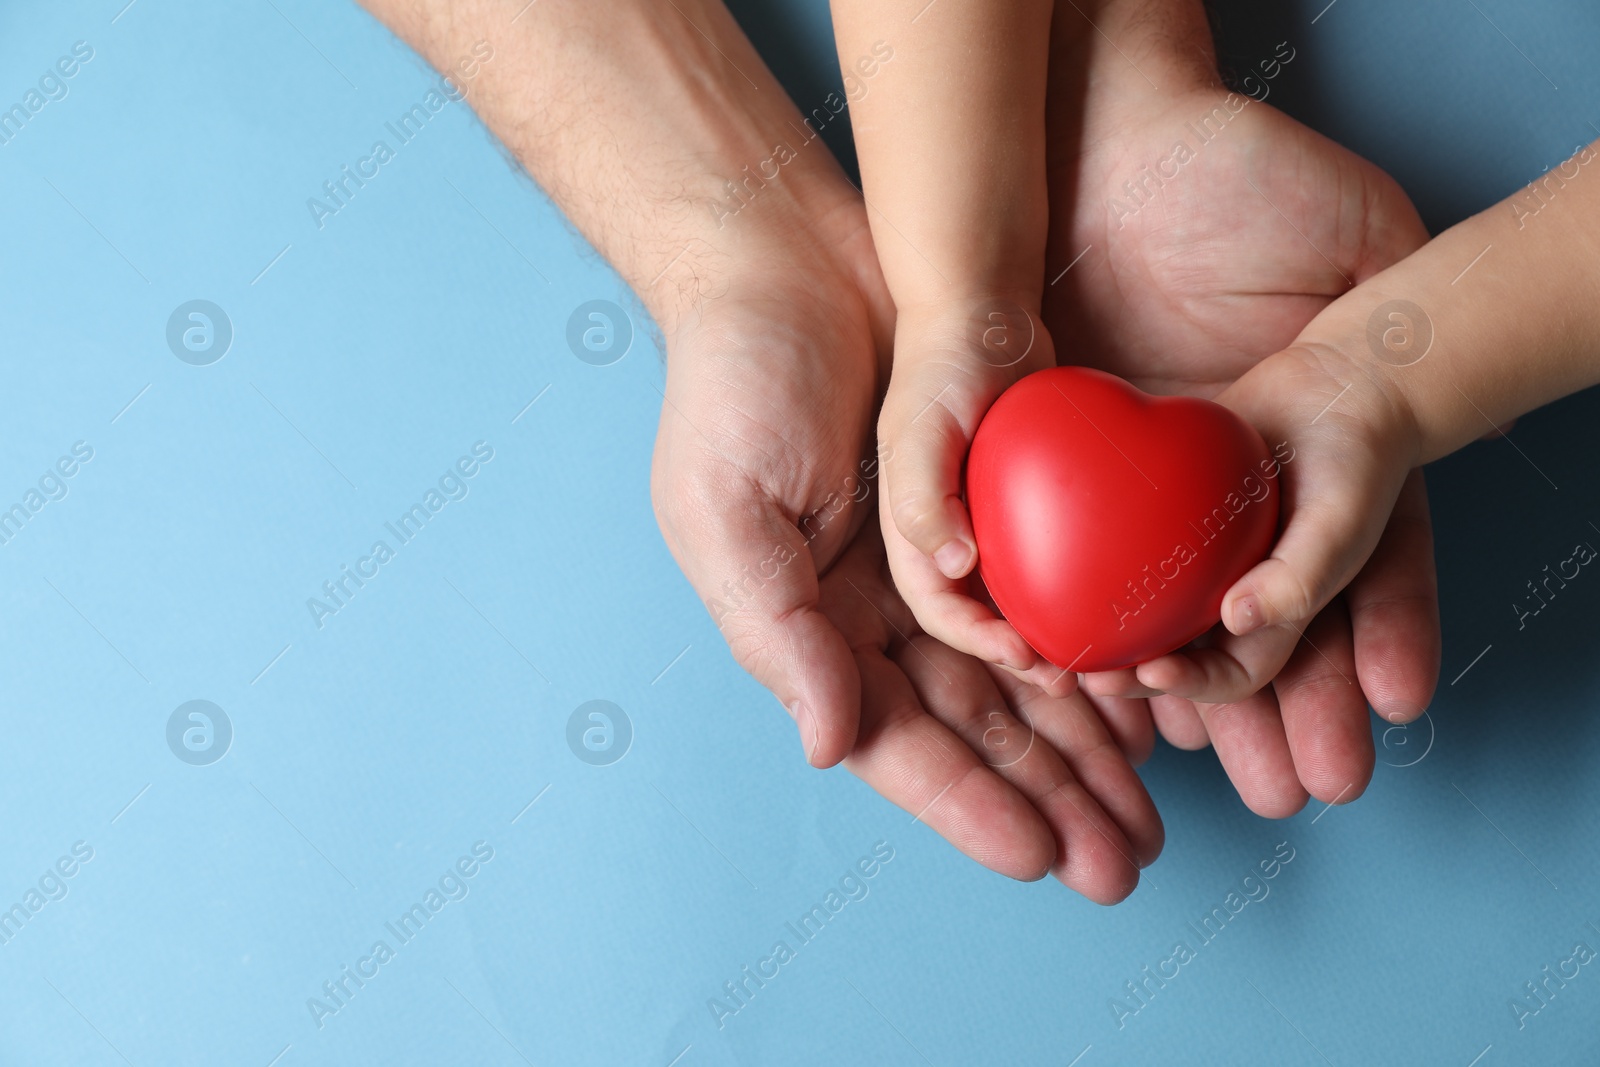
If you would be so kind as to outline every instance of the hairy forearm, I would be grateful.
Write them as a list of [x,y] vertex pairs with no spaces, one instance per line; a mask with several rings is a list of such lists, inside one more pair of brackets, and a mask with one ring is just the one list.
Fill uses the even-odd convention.
[[[480,41],[487,41],[496,55],[472,81],[469,100],[484,122],[510,149],[572,222],[637,292],[669,337],[678,318],[715,288],[731,257],[786,226],[797,216],[825,217],[853,193],[824,146],[807,141],[807,126],[719,0],[444,0],[360,0],[369,10],[440,70],[447,72]],[[759,191],[764,209],[744,214],[740,210]]]

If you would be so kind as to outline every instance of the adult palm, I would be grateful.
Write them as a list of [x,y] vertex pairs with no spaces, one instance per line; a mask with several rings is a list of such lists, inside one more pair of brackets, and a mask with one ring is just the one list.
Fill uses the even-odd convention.
[[685,312],[667,318],[668,371],[651,481],[657,517],[669,548],[711,611],[736,658],[791,710],[811,764],[845,766],[980,862],[1015,878],[1036,878],[1051,870],[1068,886],[1101,903],[1119,901],[1138,883],[1138,870],[1160,853],[1161,822],[1130,761],[1148,754],[1154,736],[1146,710],[1130,706],[1100,716],[1084,697],[1056,700],[922,634],[888,577],[881,534],[874,519],[872,425],[886,373],[893,317],[860,201],[845,201],[799,226],[766,228],[760,216],[749,218],[734,251],[696,261],[678,276],[692,287]]
[[[1266,104],[1226,92],[1208,50],[1189,47],[1163,63],[1159,44],[1062,33],[1053,56],[1050,111],[1051,237],[1043,316],[1063,361],[1105,368],[1154,393],[1214,396],[1264,357],[1286,346],[1331,299],[1421,247],[1428,235],[1400,186],[1380,169]],[[1355,799],[1370,777],[1374,759],[1366,703],[1395,722],[1419,716],[1436,684],[1439,653],[1437,602],[1426,499],[1419,471],[1409,481],[1381,546],[1359,578],[1304,631],[1264,630],[1238,638],[1219,628],[1193,648],[1126,671],[1088,677],[1084,687],[1107,707],[1145,699],[1163,735],[1182,748],[1212,743],[1248,805],[1264,815],[1297,811],[1310,793],[1330,803]]]

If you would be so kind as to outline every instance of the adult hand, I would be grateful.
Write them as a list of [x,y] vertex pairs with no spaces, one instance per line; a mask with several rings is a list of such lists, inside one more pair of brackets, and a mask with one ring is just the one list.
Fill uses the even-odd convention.
[[1103,721],[1083,697],[1059,700],[924,635],[889,581],[878,524],[871,519],[875,466],[871,432],[887,313],[863,211],[857,202],[829,219],[797,220],[781,248],[724,266],[728,281],[680,318],[668,341],[668,379],[653,471],[653,493],[663,534],[686,574],[703,596],[740,662],[780,697],[796,719],[809,762],[820,767],[839,762],[985,866],[1014,878],[1033,879],[1049,872],[1090,899],[1109,904],[1125,898],[1162,847],[1162,824],[1129,759],[1148,755],[1154,733],[1142,708]]
[[[1379,169],[1265,104],[1226,92],[1218,83],[1203,9],[1188,0],[1114,0],[1087,14],[1069,2],[1058,7],[1051,90],[1052,234],[1043,314],[1065,361],[1105,368],[1154,393],[1214,396],[1258,361],[1283,347],[1332,299],[1424,244],[1428,235],[1401,189]],[[1238,638],[1219,628],[1193,648],[1126,671],[1086,677],[1084,684],[1097,700],[1146,700],[1163,734],[1182,748],[1213,744],[1248,806],[1263,815],[1290,815],[1312,794],[1329,803],[1353,800],[1368,782],[1374,764],[1366,701],[1393,722],[1420,716],[1436,685],[1440,644],[1430,525],[1420,471],[1409,478],[1376,553],[1348,589],[1304,630],[1277,625]],[[1296,56],[1287,42],[1255,68],[1251,84],[1261,96]],[[1103,33],[1081,33],[1089,14]]]
[[667,380],[652,472],[652,497],[666,543],[742,665],[777,696],[794,718],[809,762],[831,767],[854,746],[860,694],[850,646],[819,609],[819,581],[870,514],[868,501],[877,473],[871,430],[892,320],[861,205],[843,201],[831,218],[810,218],[775,203],[751,207],[794,213],[789,236],[697,272],[704,282],[712,268],[722,280],[682,314],[667,339]]
[[[1019,879],[1054,871],[1096,901],[1120,900],[1161,847],[1161,825],[1127,758],[1148,752],[1154,733],[1134,720],[1112,735],[1084,705],[1037,704],[1026,688],[998,688],[983,670],[918,633],[884,577],[870,499],[875,467],[872,426],[891,345],[893,317],[860,200],[717,0],[525,7],[484,0],[367,0],[371,7],[443,70],[481,38],[494,40],[495,61],[483,67],[469,99],[573,221],[639,294],[665,336],[667,373],[651,488],[666,541],[742,663],[795,714],[807,756],[818,767],[841,761],[987,865]],[[1014,707],[1036,724],[1038,739],[1022,738]],[[1000,753],[985,766],[978,749]]]

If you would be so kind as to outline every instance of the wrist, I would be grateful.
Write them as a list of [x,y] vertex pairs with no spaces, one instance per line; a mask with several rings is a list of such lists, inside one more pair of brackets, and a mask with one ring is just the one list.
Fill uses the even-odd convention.
[[1035,289],[988,289],[957,296],[946,294],[911,306],[897,305],[895,336],[895,364],[933,360],[949,363],[956,367],[998,372],[1006,382],[1055,363],[1054,344],[1039,315],[1039,292]]
[[1451,228],[1408,258],[1375,276],[1325,309],[1301,337],[1341,339],[1337,346],[1409,422],[1414,466],[1430,462],[1460,448],[1539,406],[1600,380],[1600,363],[1592,355],[1600,338],[1600,313],[1591,296],[1600,283],[1600,239],[1592,235],[1591,210],[1600,203],[1600,186],[1585,185],[1581,176],[1550,205],[1570,215],[1545,227],[1523,226],[1513,197]]
[[772,157],[773,145],[752,163],[732,156],[700,160],[701,166],[662,199],[654,201],[642,225],[652,239],[638,244],[615,264],[670,341],[681,327],[699,321],[711,302],[757,290],[786,273],[808,275],[820,293],[843,281],[863,291],[883,290],[862,201],[820,140],[805,146],[797,135],[776,142],[797,154],[769,180],[778,164],[760,166]]
[[[1426,432],[1402,372],[1414,352],[1393,353],[1385,349],[1381,359],[1355,332],[1341,333],[1339,341],[1318,341],[1310,330],[1276,358],[1288,357],[1299,361],[1307,372],[1302,379],[1310,399],[1317,409],[1307,424],[1307,430],[1324,420],[1332,426],[1355,419],[1359,436],[1370,443],[1375,453],[1409,471],[1426,463]],[[1408,324],[1385,321],[1385,329],[1398,332],[1409,328]]]
[[[884,274],[900,313],[923,318],[947,317],[950,307],[963,308],[989,301],[1008,301],[1037,312],[1041,301],[1049,220],[1047,190],[1041,179],[1038,189],[1010,188],[979,211],[961,205],[973,202],[965,197],[923,209],[941,216],[936,225],[924,225],[915,228],[880,225],[876,227]],[[887,196],[881,201],[869,191],[873,205],[900,215],[910,214],[920,198]],[[872,212],[874,223],[888,223],[882,210]]]

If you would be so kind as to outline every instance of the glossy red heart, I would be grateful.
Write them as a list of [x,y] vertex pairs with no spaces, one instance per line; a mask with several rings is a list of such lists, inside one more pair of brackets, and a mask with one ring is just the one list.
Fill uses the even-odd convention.
[[977,542],[981,577],[1002,614],[1041,655],[1059,667],[1085,673],[1134,666],[1181,647],[1219,622],[1222,597],[1271,548],[1278,519],[1280,465],[1294,458],[1287,443],[1274,455],[1251,426],[1219,404],[1195,398],[1150,396],[1112,375],[1086,368],[1056,367],[1028,375],[1002,394],[979,425],[967,462],[966,493]]

